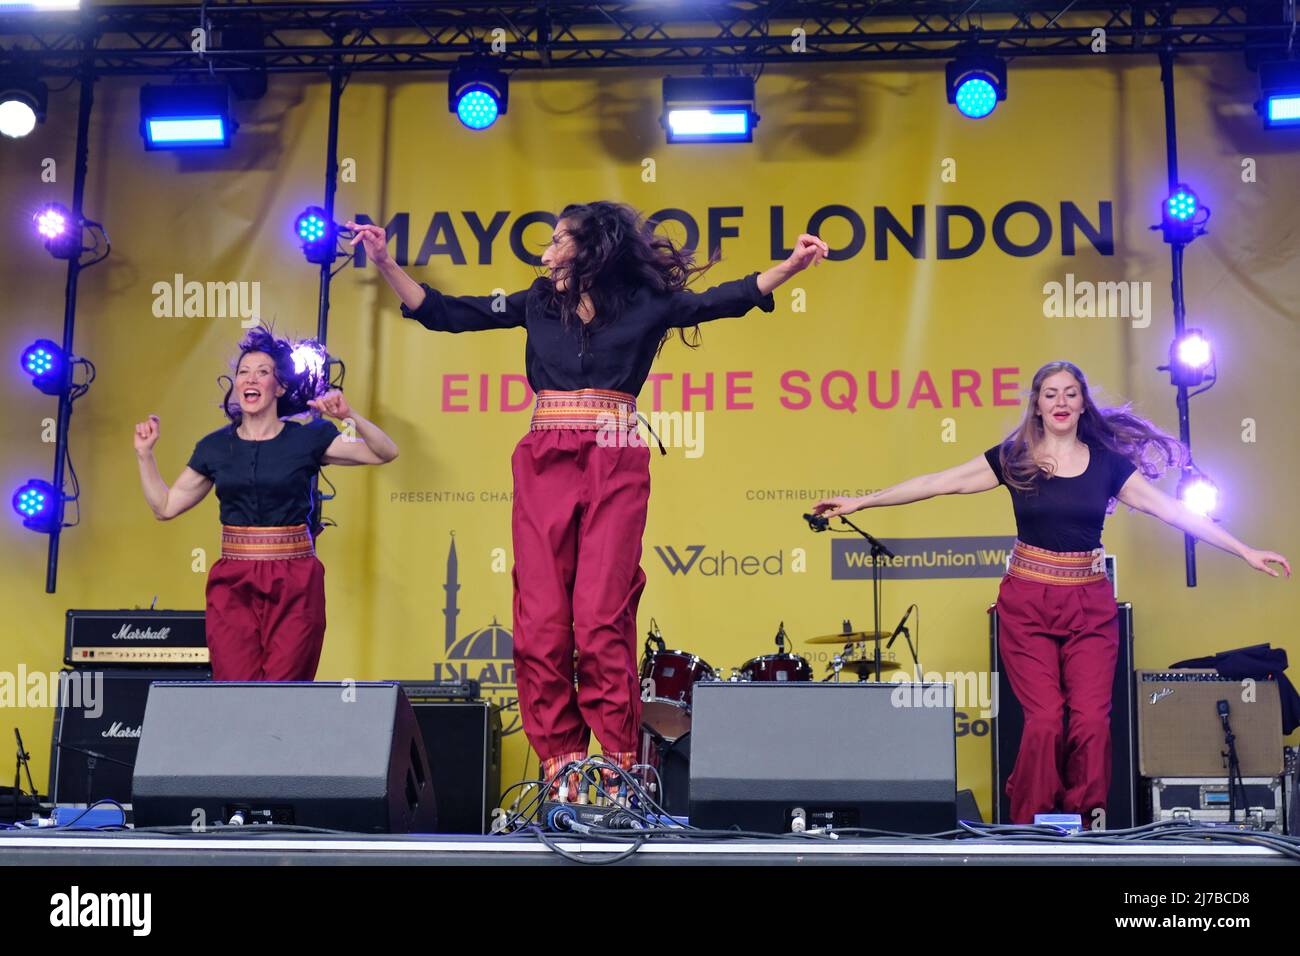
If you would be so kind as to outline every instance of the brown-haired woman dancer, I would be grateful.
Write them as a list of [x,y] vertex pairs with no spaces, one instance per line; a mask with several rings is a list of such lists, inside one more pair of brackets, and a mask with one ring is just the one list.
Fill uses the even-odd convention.
[[[1194,513],[1147,481],[1167,467],[1188,462],[1185,447],[1125,407],[1103,408],[1093,402],[1084,373],[1070,361],[1048,363],[1035,373],[1025,414],[1019,426],[999,445],[953,469],[916,477],[862,498],[834,498],[817,503],[814,512],[830,517],[866,508],[905,504],[940,495],[983,492],[1004,484],[1011,494],[1018,536],[997,600],[1001,659],[1026,718],[1019,756],[1006,786],[1014,823],[1032,822],[1035,814],[1056,811],[1080,814],[1089,825],[1098,822],[1093,811],[1105,808],[1111,773],[1110,707],[1119,644],[1117,607],[1105,572],[1100,538],[1104,519],[1116,499],[1245,560],[1253,568],[1278,577],[1270,562],[1291,571],[1283,555],[1249,548],[1206,517]],[[1069,708],[1068,737],[1063,730],[1064,709]]]

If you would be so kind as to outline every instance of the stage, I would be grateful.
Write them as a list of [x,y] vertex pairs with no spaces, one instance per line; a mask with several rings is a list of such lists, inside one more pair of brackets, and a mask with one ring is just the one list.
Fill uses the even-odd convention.
[[[0,833],[0,866],[334,866],[339,865],[534,866],[570,863],[552,846],[589,863],[605,862],[630,850],[635,840],[582,840],[548,834],[549,846],[536,834],[502,836],[410,835],[222,834],[168,835],[129,832],[35,831]],[[1133,844],[1099,843],[1096,838],[1080,837],[1029,843],[974,838],[957,841],[792,837],[716,839],[655,834],[620,865],[663,866],[779,865],[784,866],[1057,866],[1080,867],[1151,866],[1281,866],[1297,862],[1268,847],[1252,845],[1205,845],[1204,840]]]

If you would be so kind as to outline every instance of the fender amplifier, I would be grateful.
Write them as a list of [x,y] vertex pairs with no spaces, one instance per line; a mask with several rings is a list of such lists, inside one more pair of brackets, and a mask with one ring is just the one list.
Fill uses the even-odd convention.
[[1139,763],[1141,776],[1153,778],[1227,776],[1225,735],[1217,710],[1218,701],[1225,700],[1243,777],[1275,777],[1283,773],[1283,750],[1279,688],[1275,681],[1261,680],[1243,681],[1221,677],[1213,668],[1137,672],[1137,696],[1139,739]]

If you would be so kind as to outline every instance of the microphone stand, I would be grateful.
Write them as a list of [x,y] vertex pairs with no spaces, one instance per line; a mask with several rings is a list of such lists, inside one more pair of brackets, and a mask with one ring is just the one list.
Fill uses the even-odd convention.
[[881,556],[895,557],[894,553],[876,538],[850,521],[847,516],[840,515],[838,520],[847,525],[868,541],[871,547],[872,565],[872,583],[874,634],[874,670],[877,683],[881,681],[881,619],[882,583],[880,561]]
[[902,635],[906,642],[914,662],[914,678],[917,683],[922,683],[922,677],[923,673],[917,652],[911,638],[910,631],[906,626],[906,620],[916,605],[912,605],[908,610],[903,621],[899,626],[886,645],[886,649],[890,649],[898,636]]
[[1225,738],[1226,751],[1221,754],[1227,764],[1229,800],[1229,823],[1235,823],[1235,816],[1238,791],[1239,786],[1243,813],[1246,809],[1247,803],[1244,780],[1241,775],[1239,758],[1235,744],[1235,735],[1230,728],[1228,701],[1218,701],[1217,707]]

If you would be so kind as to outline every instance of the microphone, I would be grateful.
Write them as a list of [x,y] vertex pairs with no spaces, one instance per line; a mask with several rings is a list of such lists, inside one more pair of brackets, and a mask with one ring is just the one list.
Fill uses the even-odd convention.
[[783,621],[780,622],[778,631],[775,636],[775,642],[779,652],[784,653],[786,648],[786,633],[784,629]]
[[644,647],[644,655],[647,659],[652,656],[652,648],[660,652],[665,652],[666,646],[656,621],[652,617],[651,622],[651,628],[647,635]]
[[897,627],[892,634],[886,645],[886,649],[892,648],[893,643],[902,632],[906,623],[912,612],[917,607],[914,603],[908,609]]
[[812,530],[816,532],[823,532],[829,529],[829,519],[823,516],[805,513],[801,516],[809,525]]
[[1216,704],[1216,709],[1219,717],[1226,731],[1228,726],[1229,710],[1229,705],[1227,700],[1219,700]]

